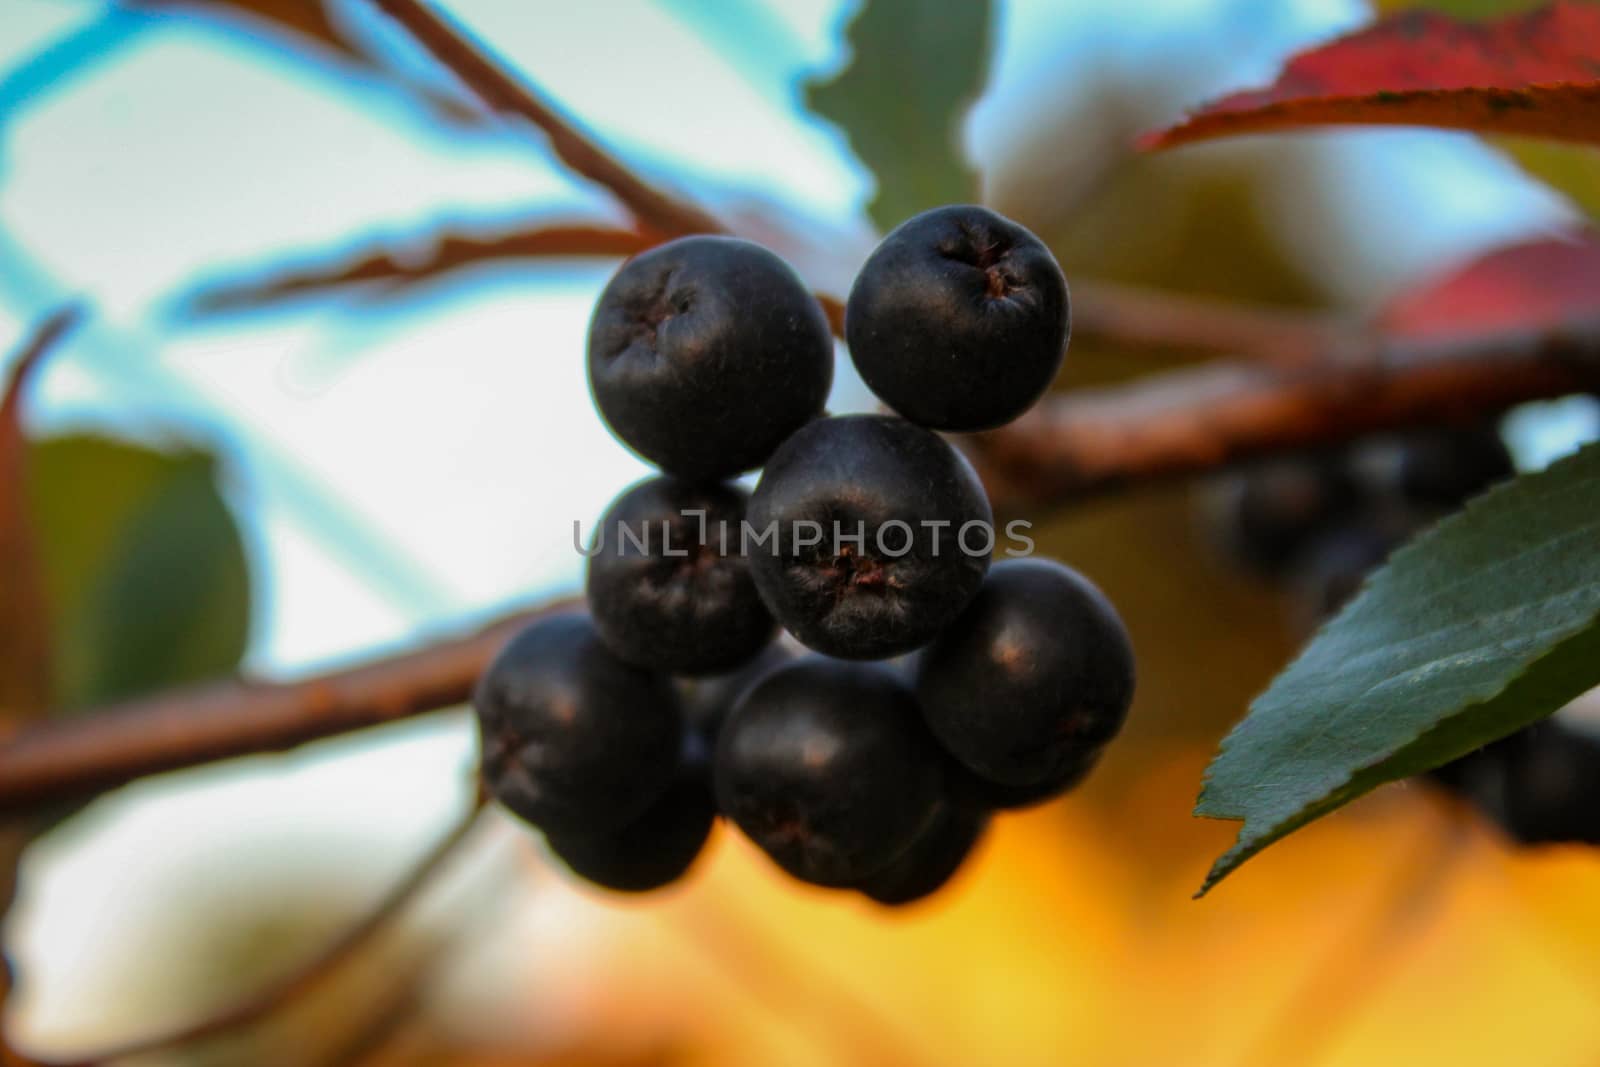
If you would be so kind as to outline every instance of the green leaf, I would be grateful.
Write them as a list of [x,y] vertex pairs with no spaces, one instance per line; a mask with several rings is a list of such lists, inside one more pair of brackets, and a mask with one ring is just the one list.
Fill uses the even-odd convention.
[[1594,146],[1524,138],[1506,138],[1498,142],[1526,172],[1565,195],[1592,218],[1600,221],[1600,149]]
[[849,66],[830,81],[806,87],[809,108],[843,128],[855,153],[877,178],[877,191],[867,210],[875,223],[884,231],[922,210],[948,203],[974,201],[977,183],[957,144],[958,121],[986,78],[992,24],[990,0],[966,0],[953,4],[922,0],[867,0],[847,31],[854,58]]
[[1400,550],[1253,704],[1249,716],[1232,731],[1208,769],[1196,815],[1245,821],[1235,844],[1213,867],[1200,894],[1269,844],[1378,786],[1438,766],[1544,717],[1600,682],[1600,448],[1597,443],[1547,469],[1495,489]]
[[57,707],[67,710],[233,672],[247,647],[250,612],[250,581],[241,535],[217,488],[217,464],[211,453],[187,448],[161,450],[95,436],[73,435],[35,443],[30,457],[32,497],[53,618]]

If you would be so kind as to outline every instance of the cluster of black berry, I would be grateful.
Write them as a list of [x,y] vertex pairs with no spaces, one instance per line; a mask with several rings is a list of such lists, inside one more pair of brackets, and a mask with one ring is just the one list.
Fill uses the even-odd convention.
[[[1493,484],[1513,476],[1514,465],[1495,425],[1427,430],[1367,441],[1352,447],[1274,461],[1245,470],[1220,485],[1212,503],[1222,515],[1222,536],[1236,558],[1257,572],[1289,584],[1294,591],[1303,623],[1317,623],[1335,612],[1358,591],[1365,577],[1411,536]],[[1600,844],[1600,737],[1552,718],[1430,773],[1432,781],[1465,797],[1520,843],[1581,842]]]
[[[501,804],[544,832],[550,848],[579,875],[614,890],[644,890],[672,882],[693,862],[720,811],[793,876],[817,885],[856,889],[883,903],[907,903],[939,889],[969,853],[993,811],[1043,802],[1080,782],[1122,724],[1132,698],[1134,661],[1126,632],[1110,603],[1082,576],[1055,561],[1016,558],[990,566],[996,540],[990,504],[971,466],[934,430],[979,431],[1013,420],[1048,388],[1064,358],[1069,322],[1067,285],[1052,255],[1030,232],[980,207],[947,207],[919,215],[890,233],[861,270],[846,305],[846,340],[863,379],[897,415],[826,416],[834,343],[820,306],[789,267],[762,247],[726,237],[682,238],[627,261],[601,294],[591,325],[587,357],[593,400],[615,436],[664,472],[627,490],[607,509],[588,546],[587,613],[545,618],[518,634],[485,672],[476,695],[486,782]],[[753,494],[730,480],[763,467]]]

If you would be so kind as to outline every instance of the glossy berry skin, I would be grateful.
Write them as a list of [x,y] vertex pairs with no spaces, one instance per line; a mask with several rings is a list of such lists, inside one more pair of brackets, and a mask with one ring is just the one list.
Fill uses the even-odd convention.
[[903,906],[925,899],[944,887],[961,867],[980,839],[989,822],[988,813],[945,803],[930,825],[908,850],[885,869],[865,880],[859,887],[862,893],[878,903],[893,906]]
[[[772,526],[775,541],[749,547],[757,588],[778,621],[806,646],[837,658],[879,659],[907,652],[925,643],[964,608],[980,586],[992,554],[993,516],[982,486],[967,461],[937,435],[890,415],[853,415],[813,421],[783,445],[769,463],[750,502],[749,521],[757,537]],[[834,538],[835,522],[845,538],[863,533],[861,544]],[[961,549],[961,529],[972,522],[966,541],[972,552]]]
[[630,259],[611,280],[597,301],[588,336],[588,370],[592,396],[606,424],[627,446],[664,471],[691,481],[718,481],[759,466],[788,435],[822,411],[834,372],[832,336],[820,306],[790,267],[772,253],[753,243],[728,237],[696,236],[675,240]]
[[808,656],[767,676],[742,697],[721,733],[712,766],[720,810],[789,874],[812,884],[834,887],[853,886],[888,866],[913,844],[933,819],[942,800],[942,757],[920,719],[910,689],[886,667]]
[[481,676],[473,699],[481,736],[484,779],[495,798],[512,813],[550,833],[601,834],[615,831],[643,815],[666,791],[678,769],[683,724],[676,696],[665,678],[620,660],[605,646],[587,616],[568,614],[538,619],[514,636]]
[[549,847],[576,875],[600,887],[620,892],[646,892],[664,887],[683,877],[700,853],[711,831],[715,816],[714,800],[702,766],[696,773],[685,773],[637,819],[611,834],[546,834]]
[[1128,636],[1113,607],[1095,587],[1075,571],[1049,559],[1029,558],[996,563],[972,604],[919,658],[916,691],[928,724],[945,749],[977,775],[1004,786],[1069,786],[1083,775],[1083,763],[1115,736],[1125,720],[1134,690],[1134,660]]
[[1012,420],[1032,406],[1051,385],[1063,361],[1069,333],[1069,301],[1066,280],[1049,250],[1031,232],[985,208],[960,204],[927,211],[902,223],[883,240],[861,269],[847,301],[846,340],[862,379],[888,406],[917,424],[941,430],[967,432],[994,428]]
[[586,586],[587,603],[600,636],[619,657],[637,665],[672,673],[696,675],[730,670],[759,653],[776,632],[776,625],[757,591],[748,558],[741,552],[741,527],[747,498],[744,492],[731,484],[692,484],[665,475],[646,480],[621,493],[602,517],[591,540]]
[[731,672],[708,677],[679,680],[679,694],[690,736],[690,745],[696,752],[704,750],[707,761],[714,750],[722,728],[741,696],[758,682],[777,669],[795,660],[799,654],[784,642],[774,641],[767,644],[755,657]]

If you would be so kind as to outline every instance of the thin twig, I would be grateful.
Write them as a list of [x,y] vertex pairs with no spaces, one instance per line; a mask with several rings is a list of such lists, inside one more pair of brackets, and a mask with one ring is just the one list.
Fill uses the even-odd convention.
[[[34,715],[49,707],[52,684],[51,639],[43,620],[50,616],[40,568],[37,541],[26,485],[27,447],[22,424],[24,393],[45,358],[84,315],[81,306],[69,305],[46,317],[23,344],[0,393],[0,590],[0,718],[0,734],[7,730],[9,721]],[[0,913],[7,902],[0,896]]]
[[1230,302],[1099,281],[1074,281],[1071,286],[1073,343],[1103,343],[1121,350],[1144,349],[1215,354],[1259,361],[1281,367],[1295,367],[1325,359],[1359,343],[1365,331],[1360,325],[1332,315],[1271,306]]
[[196,1022],[165,1033],[132,1041],[86,1056],[64,1061],[40,1061],[42,1067],[93,1067],[190,1045],[247,1028],[314,992],[396,921],[422,892],[430,886],[472,834],[486,808],[486,795],[479,789],[469,809],[366,914],[342,930],[331,942],[285,976]]
[[1211,363],[1119,385],[1048,397],[1041,405],[1007,428],[968,439],[969,450],[998,507],[1051,506],[1129,485],[1201,473],[1259,455],[1351,440],[1374,432],[1491,416],[1528,401],[1600,389],[1600,317],[1544,331],[1515,331],[1448,341],[1371,340],[1366,349],[1290,369],[1245,362]]
[[218,682],[140,698],[65,719],[47,721],[23,729],[0,745],[0,817],[61,800],[87,797],[144,776],[238,756],[285,750],[308,742],[465,702],[486,663],[516,630],[534,618],[572,608],[572,601],[564,600],[504,618],[468,636],[442,641],[358,666],[291,683]]
[[527,82],[448,19],[417,0],[374,0],[375,5],[405,28],[417,42],[460,79],[490,109],[523,117],[544,132],[558,158],[575,172],[610,190],[645,226],[668,236],[722,232],[724,228],[708,213],[658,191],[606,151],[589,135]]

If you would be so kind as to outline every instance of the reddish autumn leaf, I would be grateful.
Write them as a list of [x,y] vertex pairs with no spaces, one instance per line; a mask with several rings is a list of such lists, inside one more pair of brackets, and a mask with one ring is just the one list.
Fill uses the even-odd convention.
[[1139,145],[1150,150],[1221,136],[1319,125],[1368,124],[1433,126],[1584,141],[1600,141],[1600,3],[1560,0],[1539,10],[1488,21],[1460,21],[1435,12],[1411,10],[1388,17],[1370,27],[1291,58],[1277,81],[1266,89],[1236,93],[1204,107],[1177,126],[1145,135]]
[[1376,323],[1391,334],[1431,338],[1514,329],[1547,329],[1582,320],[1590,323],[1600,317],[1600,233],[1586,231],[1563,238],[1548,238],[1503,247],[1396,297],[1379,315]]

